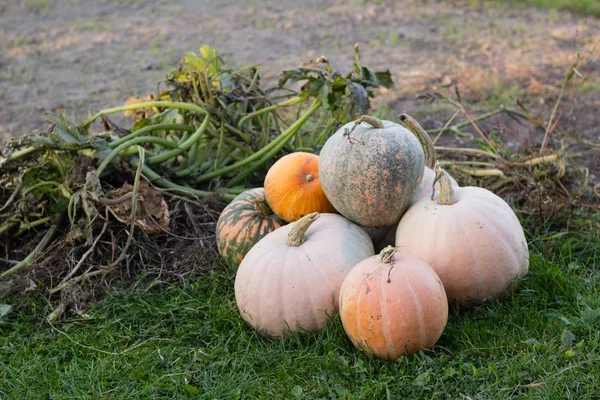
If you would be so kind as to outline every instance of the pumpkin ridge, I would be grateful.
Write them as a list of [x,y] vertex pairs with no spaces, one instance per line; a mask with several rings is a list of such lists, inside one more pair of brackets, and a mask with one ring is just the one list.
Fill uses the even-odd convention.
[[[382,318],[380,321],[384,338],[386,345],[386,349],[390,358],[395,354],[395,347],[391,336],[390,327],[390,323],[387,306],[387,293],[385,289],[385,285],[387,281],[384,279],[380,279],[381,290],[380,309]],[[382,266],[385,267],[393,268],[393,260],[390,266],[382,262]],[[379,274],[383,273],[380,269]]]
[[420,300],[417,295],[409,281],[403,276],[403,279],[411,294],[413,301],[413,305],[415,306],[416,312],[419,328],[419,340],[420,338],[419,347],[423,349],[427,342],[427,335],[425,331],[424,321],[423,316],[423,310],[421,305]]
[[[313,318],[317,317],[316,311],[315,302],[313,298],[313,290],[307,290],[307,296],[303,298],[302,302],[306,305],[305,300],[308,299],[308,303],[310,304],[310,308]],[[294,273],[303,272],[299,274],[302,280],[303,287],[307,287],[306,274],[304,273],[305,263],[300,263],[303,270],[299,272],[297,268],[296,268]],[[310,330],[308,327],[300,325],[301,328]],[[298,258],[297,254],[294,255]],[[321,269],[317,268],[319,271]],[[315,323],[316,325],[316,320]]]
[[[259,293],[264,293],[265,285],[269,283],[274,283],[273,280],[264,279],[264,277],[269,276],[270,271],[275,264],[270,262],[266,263],[263,261],[266,255],[271,257],[267,260],[269,261],[273,260],[274,255],[272,250],[271,252],[265,253],[254,262],[254,264],[260,266],[267,265],[267,270],[260,273],[249,274],[252,276],[250,277],[257,277],[261,280]],[[257,315],[258,315],[260,319],[257,324],[260,330],[263,325],[262,315],[264,315],[263,308],[263,302],[261,296],[257,296],[258,298],[257,304],[255,308],[259,312],[251,313]],[[246,287],[253,287],[253,285],[249,285]]]
[[[325,277],[321,268],[315,268],[318,272],[322,279],[322,281],[326,283],[330,290],[332,294],[335,294],[335,288],[331,286],[331,285]],[[305,256],[309,259],[312,260],[307,253],[303,249],[299,248],[302,252],[304,256]],[[335,300],[334,302],[334,307],[337,311],[337,307],[335,305]]]
[[[362,348],[366,346],[366,342],[363,335],[363,329],[360,328],[362,327],[361,320],[361,315],[359,311],[357,310],[361,310],[360,305],[362,298],[364,294],[369,293],[365,290],[359,290],[359,294],[357,300],[357,305],[355,308],[356,328],[357,332],[358,330],[359,344]],[[368,282],[366,285],[368,290]],[[364,280],[359,281],[364,283]],[[351,336],[354,337],[354,335]]]
[[[515,236],[510,234],[506,230],[502,229],[494,223],[489,223],[489,221],[486,225],[486,229],[488,228],[494,231],[498,236],[502,236],[506,240],[501,243],[505,253],[509,253],[511,258],[514,261],[513,264],[518,269],[512,271],[517,273],[517,277],[521,276],[518,272],[519,260],[518,256],[514,251],[510,251],[510,247],[506,244],[511,241],[515,242],[519,241]],[[481,219],[482,215],[477,207],[474,207],[469,211]]]
[[464,224],[462,224],[462,218],[456,213],[452,213],[455,217],[456,222],[458,223],[463,235],[467,242],[467,247],[473,261],[474,266],[477,271],[477,275],[479,283],[479,287],[480,293],[485,293],[486,286],[484,277],[482,277],[482,270],[479,259],[474,253],[471,238],[469,234],[465,228]]

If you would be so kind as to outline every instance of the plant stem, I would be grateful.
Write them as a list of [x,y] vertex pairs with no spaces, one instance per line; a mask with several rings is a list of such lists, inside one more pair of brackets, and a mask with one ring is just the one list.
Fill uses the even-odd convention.
[[162,163],[181,154],[185,151],[189,149],[203,134],[207,128],[211,119],[210,115],[208,113],[204,119],[201,125],[193,135],[186,141],[176,148],[172,150],[167,151],[161,154],[148,158],[147,163],[150,165],[155,164]]
[[[191,195],[201,198],[203,198],[213,193],[217,195],[219,199],[229,202],[235,198],[236,196],[225,191],[216,191],[212,192],[208,191],[204,191],[176,184],[161,176],[155,172],[145,164],[142,168],[143,175],[152,183],[162,188],[175,190],[184,194]],[[139,164],[139,159],[134,158],[129,163],[136,168]]]
[[281,108],[288,107],[295,105],[305,100],[300,97],[294,97],[283,102],[275,104],[271,106],[266,107],[252,113],[246,115],[238,122],[238,126],[242,126],[247,120],[259,115]]
[[142,135],[149,132],[163,130],[168,131],[172,130],[181,131],[193,132],[194,128],[188,125],[182,124],[160,124],[156,125],[151,125],[144,127],[125,136],[110,143],[108,147],[115,148],[121,144],[126,142],[131,139]]
[[[478,121],[484,120],[503,112],[508,111],[505,107],[501,106],[501,107],[487,113],[482,114],[476,117],[477,118],[472,118],[472,121]],[[471,121],[468,120],[452,126],[451,128],[455,128],[459,129],[466,126],[470,125]],[[427,130],[426,132],[430,134],[439,133],[449,128],[445,126],[444,127],[436,129]],[[453,102],[459,113],[464,110],[463,108],[455,105],[456,103]],[[455,118],[455,115],[451,119]],[[509,111],[512,112],[514,111]]]
[[[240,173],[225,185],[228,187],[234,186],[240,183],[257,170],[263,166],[279,152],[302,126],[306,121],[321,105],[320,101],[316,99],[311,107],[291,126],[281,135],[260,151],[254,154],[253,157],[263,152],[261,159]],[[245,162],[252,157],[248,157],[248,158],[232,165],[238,165]],[[241,166],[247,165],[246,163]],[[217,175],[223,175],[221,173]]]
[[93,116],[80,125],[81,128],[86,128],[98,118],[101,116],[124,111],[140,109],[141,108],[160,107],[184,109],[203,115],[208,115],[208,112],[197,104],[191,103],[164,101],[153,101],[149,102],[139,103],[104,109]]
[[[248,165],[253,161],[258,159],[275,148],[279,151],[293,135],[320,106],[321,102],[316,98],[311,107],[306,111],[304,115],[288,128],[279,136],[262,149],[250,156],[238,162],[221,169],[204,174],[194,180],[194,183],[196,183],[214,178],[214,177],[222,175]],[[263,158],[258,162],[262,164],[267,161]],[[260,167],[260,165],[255,168],[251,166],[252,172]]]
[[96,171],[96,176],[99,177],[104,170],[110,163],[114,158],[123,153],[126,152],[129,147],[139,144],[146,143],[155,143],[163,145],[165,147],[173,148],[177,148],[177,144],[162,138],[151,136],[143,136],[134,138],[118,146],[114,149],[111,152],[102,162]]
[[432,141],[429,135],[416,120],[407,114],[401,114],[399,117],[400,123],[412,133],[416,136],[422,147],[425,157],[425,165],[430,168],[434,168],[436,163],[436,156],[434,146]]
[[51,226],[38,244],[32,252],[16,265],[0,274],[2,278],[13,274],[26,267],[30,265],[33,260],[37,257],[40,252],[44,250],[51,240],[56,232],[62,218],[63,214],[59,214],[55,221]]
[[320,216],[318,212],[314,212],[305,216],[296,222],[288,234],[286,241],[286,245],[296,247],[302,245],[305,241],[304,235],[308,229]]
[[435,183],[439,180],[439,188],[440,193],[439,195],[438,204],[443,205],[451,205],[457,202],[454,192],[454,189],[450,177],[446,171],[437,163],[435,169],[436,176],[432,186],[433,186],[433,191],[431,197],[432,201],[435,194]]

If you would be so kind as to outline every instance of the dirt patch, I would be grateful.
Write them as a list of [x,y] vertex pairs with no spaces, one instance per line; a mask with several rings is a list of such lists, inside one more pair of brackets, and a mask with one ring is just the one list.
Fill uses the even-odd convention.
[[[274,82],[277,72],[323,54],[331,59],[334,69],[351,65],[353,44],[361,42],[363,58],[375,69],[390,68],[398,86],[381,98],[380,104],[401,104],[408,113],[421,106],[411,101],[416,93],[460,81],[478,92],[503,91],[514,86],[523,89],[535,100],[556,96],[556,88],[579,48],[589,48],[600,33],[600,22],[593,18],[579,18],[566,13],[551,13],[543,10],[503,5],[468,8],[465,2],[403,2],[402,8],[385,1],[373,6],[360,1],[345,2],[323,1],[299,2],[199,2],[186,0],[171,2],[48,0],[10,0],[0,8],[0,102],[0,129],[15,136],[46,126],[41,119],[44,113],[63,108],[73,117],[80,119],[97,109],[122,103],[127,97],[156,90],[155,85],[186,51],[196,51],[203,43],[215,46],[228,58],[240,64],[263,63],[263,79]],[[597,73],[598,59],[597,53],[581,73]]]

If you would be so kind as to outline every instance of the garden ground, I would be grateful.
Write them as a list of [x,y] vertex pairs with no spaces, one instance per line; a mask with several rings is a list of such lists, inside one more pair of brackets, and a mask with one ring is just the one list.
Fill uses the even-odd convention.
[[[390,363],[368,358],[353,348],[337,319],[323,334],[298,334],[279,342],[263,339],[247,327],[236,311],[232,287],[235,272],[215,262],[214,272],[169,285],[160,282],[113,289],[101,303],[63,321],[44,321],[54,307],[41,297],[18,299],[9,315],[0,317],[0,398],[299,398],[447,398],[496,399],[516,398],[597,399],[600,394],[600,241],[598,213],[578,207],[543,220],[521,215],[531,250],[530,271],[511,300],[490,303],[467,310],[452,309],[446,331],[435,349]],[[517,99],[547,119],[559,94],[564,77],[579,52],[583,60],[571,81],[557,114],[560,118],[554,143],[600,139],[600,64],[598,52],[588,54],[600,36],[600,21],[592,16],[594,3],[581,2],[575,14],[497,2],[469,1],[404,2],[397,8],[392,2],[188,1],[164,2],[47,0],[10,0],[0,5],[0,133],[21,135],[33,129],[44,129],[43,113],[63,107],[72,119],[81,120],[98,109],[123,103],[127,97],[156,90],[156,84],[186,51],[196,51],[203,43],[217,47],[226,59],[240,65],[261,62],[265,81],[276,82],[276,72],[325,54],[335,67],[351,66],[353,45],[359,41],[363,60],[374,69],[391,69],[397,87],[380,94],[376,106],[384,113],[409,112],[429,128],[441,127],[454,111],[438,102],[429,105],[416,97],[438,87],[453,95],[455,82],[465,102],[475,112],[486,112],[502,104],[515,108]],[[544,134],[529,124],[498,116],[492,123],[506,128],[498,133],[508,149],[524,151],[538,144]],[[590,179],[599,179],[599,146],[580,161],[589,167]],[[439,143],[467,145],[464,138],[444,135]]]

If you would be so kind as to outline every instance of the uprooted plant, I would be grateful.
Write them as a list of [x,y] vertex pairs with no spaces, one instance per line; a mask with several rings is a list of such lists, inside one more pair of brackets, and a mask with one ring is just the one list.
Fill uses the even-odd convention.
[[[259,186],[269,164],[281,155],[298,150],[315,153],[340,125],[367,111],[374,88],[393,85],[389,72],[374,72],[361,64],[357,45],[352,72],[345,74],[333,71],[325,56],[281,73],[278,86],[266,89],[261,84],[258,65],[234,69],[226,65],[215,49],[203,46],[199,54],[188,53],[164,81],[166,89],[149,95],[146,99],[132,98],[125,105],[103,110],[79,125],[71,125],[62,114],[48,117],[49,131],[10,140],[3,146],[0,167],[0,234],[3,238],[0,259],[0,294],[41,283],[26,277],[43,277],[39,267],[43,266],[49,272],[43,281],[52,293],[69,290],[94,276],[108,276],[118,264],[144,263],[144,256],[137,245],[158,232],[189,237],[181,228],[168,223],[174,214],[187,214],[191,219],[183,226],[194,225],[191,229],[199,238],[212,233],[214,222],[194,216],[194,210],[204,209],[208,200],[228,201],[247,187]],[[134,119],[132,126],[124,129],[109,119],[109,115],[123,112]],[[91,129],[96,121],[101,121],[101,131]],[[208,260],[213,253],[204,248]]]

